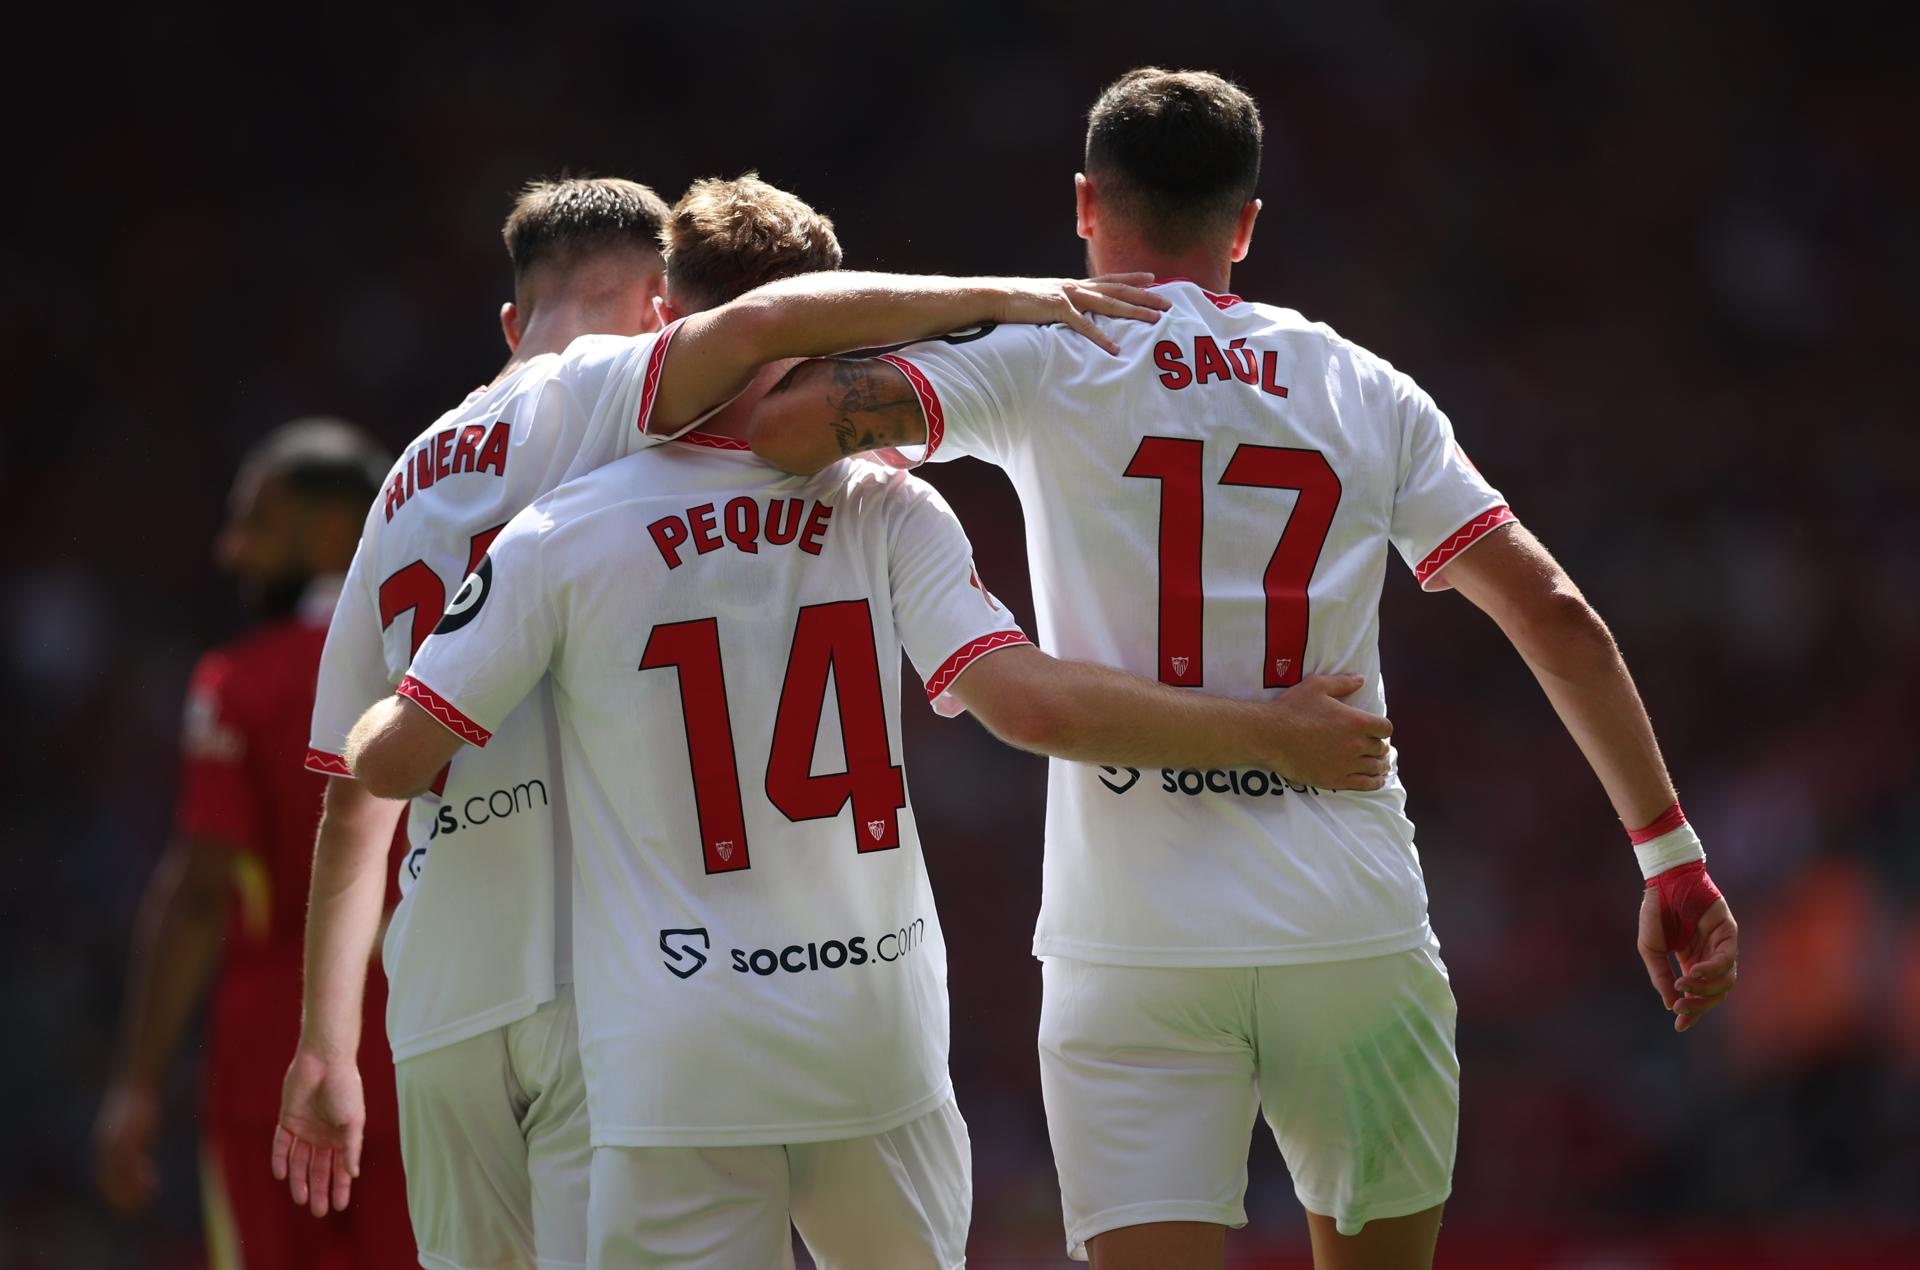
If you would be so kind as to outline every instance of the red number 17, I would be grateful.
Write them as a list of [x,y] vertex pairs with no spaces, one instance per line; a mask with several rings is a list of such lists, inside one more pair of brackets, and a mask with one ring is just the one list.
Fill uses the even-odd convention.
[[[1263,682],[1270,689],[1299,683],[1309,624],[1308,588],[1343,490],[1338,478],[1320,451],[1244,444],[1237,446],[1220,479],[1220,485],[1297,490],[1299,497],[1263,576],[1266,606]],[[1142,439],[1123,475],[1161,481],[1159,532],[1159,679],[1175,686],[1199,686],[1204,682],[1202,549],[1203,523],[1202,440],[1150,436]]]

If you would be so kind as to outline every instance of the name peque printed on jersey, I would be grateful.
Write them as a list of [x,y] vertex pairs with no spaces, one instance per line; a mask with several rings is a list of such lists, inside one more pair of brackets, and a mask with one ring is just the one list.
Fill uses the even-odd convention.
[[682,513],[657,519],[646,527],[668,568],[676,569],[686,562],[680,549],[691,542],[696,554],[705,555],[729,544],[742,554],[758,554],[762,543],[771,546],[797,545],[800,551],[816,556],[821,554],[834,509],[816,500],[809,511],[801,498],[768,498],[763,515],[761,504],[751,497],[734,497],[720,510],[711,502],[688,508]]

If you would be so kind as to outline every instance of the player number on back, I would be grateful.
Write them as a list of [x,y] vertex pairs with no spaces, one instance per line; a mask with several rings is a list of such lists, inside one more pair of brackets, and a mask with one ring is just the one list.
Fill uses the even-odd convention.
[[[413,615],[409,637],[409,652],[416,652],[440,620],[447,605],[447,590],[443,581],[424,560],[415,560],[395,572],[380,584],[377,594],[382,630],[386,630],[401,613],[411,610]],[[505,527],[504,523],[476,534],[470,539],[468,564],[463,579],[473,574],[494,539]]]
[[[773,805],[793,822],[834,817],[851,801],[856,850],[863,853],[899,847],[898,812],[906,803],[902,771],[892,760],[870,610],[865,599],[807,606],[799,612],[776,718],[763,789]],[[657,625],[650,634],[638,670],[676,668],[706,872],[712,874],[748,869],[751,862],[716,618]],[[823,714],[829,674],[835,689],[846,767],[841,773],[813,774],[812,759]]]
[[[1266,600],[1263,684],[1272,689],[1299,683],[1309,624],[1308,588],[1341,496],[1341,484],[1321,451],[1243,444],[1236,447],[1218,484],[1296,491],[1299,496],[1262,578]],[[1158,664],[1160,681],[1177,686],[1200,686],[1204,683],[1202,544],[1204,519],[1203,440],[1150,436],[1143,438],[1122,475],[1161,482],[1159,529],[1159,607]]]

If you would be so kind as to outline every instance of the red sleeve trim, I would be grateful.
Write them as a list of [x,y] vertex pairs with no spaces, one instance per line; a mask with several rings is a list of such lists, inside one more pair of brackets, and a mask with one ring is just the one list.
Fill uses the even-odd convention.
[[725,436],[702,430],[693,430],[685,433],[676,438],[677,442],[698,446],[728,451],[751,451],[751,444],[743,439]]
[[1632,844],[1636,846],[1671,832],[1687,822],[1680,804],[1676,801],[1671,807],[1648,825],[1639,829],[1628,829],[1628,835]]
[[931,461],[943,438],[944,432],[944,415],[937,393],[924,373],[906,358],[886,353],[878,359],[898,368],[907,378],[919,399],[927,425],[927,441],[921,462]]
[[1004,630],[975,639],[952,654],[926,682],[927,697],[931,701],[942,695],[961,672],[982,656],[1002,648],[1031,643],[1022,631]]
[[306,770],[330,776],[352,777],[353,773],[344,759],[336,755],[310,747],[306,751],[304,765]]
[[474,722],[424,683],[408,674],[402,681],[396,690],[399,695],[409,698],[421,706],[440,723],[464,741],[483,748],[491,738],[491,733]]
[[664,328],[653,344],[644,373],[641,396],[637,414],[637,429],[643,435],[647,435],[651,411],[659,384],[667,350],[683,319],[679,319]]
[[1416,580],[1424,588],[1443,567],[1493,529],[1516,518],[1507,506],[1500,505],[1478,515],[1450,535],[1415,567]]

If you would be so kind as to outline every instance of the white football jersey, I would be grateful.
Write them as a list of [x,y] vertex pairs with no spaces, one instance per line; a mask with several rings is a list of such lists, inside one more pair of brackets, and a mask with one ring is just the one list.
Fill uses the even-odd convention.
[[[1429,588],[1443,564],[1511,515],[1455,442],[1449,421],[1406,374],[1294,311],[1213,295],[1187,281],[1163,289],[1173,306],[1156,325],[1104,320],[1119,357],[1061,330],[1009,326],[908,346],[889,359],[909,376],[928,418],[929,458],[975,455],[1006,469],[1023,503],[1041,646],[1058,656],[1101,662],[1174,684],[1247,699],[1271,696],[1310,673],[1355,672],[1368,680],[1351,704],[1385,713],[1377,644],[1379,602],[1390,542]],[[1398,776],[1374,794],[1313,789],[1260,770],[1107,769],[1057,760],[1051,761],[1043,895],[1034,952],[1123,965],[1248,965],[1356,958],[1415,948],[1427,938],[1427,897]]]
[[559,720],[575,874],[575,990],[596,1146],[792,1144],[880,1133],[928,1112],[949,1097],[945,949],[901,769],[900,659],[903,646],[939,708],[944,691],[973,659],[1027,639],[973,572],[969,542],[944,501],[924,482],[873,463],[844,461],[811,478],[788,477],[756,461],[742,442],[701,434],[600,469],[540,500],[509,524],[418,656],[400,690],[477,746],[549,675]]
[[[417,649],[496,534],[536,496],[639,447],[671,331],[634,337],[586,336],[561,353],[538,356],[444,415],[407,447],[370,512],[323,652],[306,766],[327,774],[350,775],[342,758],[347,734],[366,708],[391,695]],[[400,883],[403,899],[388,927],[383,956],[390,983],[387,1030],[396,1061],[468,1038],[531,1014],[571,975],[564,833],[555,833],[563,803],[551,702],[535,692],[487,750],[462,752],[430,793],[412,800]]]

